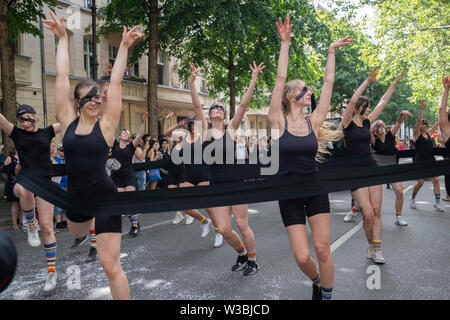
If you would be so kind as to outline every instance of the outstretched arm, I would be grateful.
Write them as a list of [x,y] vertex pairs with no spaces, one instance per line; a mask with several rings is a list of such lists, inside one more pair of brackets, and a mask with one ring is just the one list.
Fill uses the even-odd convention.
[[252,72],[251,81],[250,85],[246,93],[233,118],[230,122],[230,129],[234,129],[234,130],[238,129],[245,115],[246,110],[248,105],[252,98],[258,77],[259,74],[265,67],[263,62],[258,65],[253,61],[253,68],[251,64],[249,66]]
[[123,75],[127,64],[128,50],[133,45],[136,40],[144,37],[144,35],[135,31],[141,26],[134,26],[129,32],[125,26],[123,29],[122,40],[118,52],[111,74],[110,83],[107,98],[106,106],[103,112],[100,122],[100,126],[108,146],[113,144],[115,131],[119,123],[121,114],[122,102],[121,84]]
[[0,126],[1,130],[2,130],[9,136],[10,136],[14,127],[14,125],[10,122],[0,113]]
[[205,134],[208,127],[207,122],[203,114],[203,110],[201,104],[195,85],[195,81],[196,77],[200,75],[200,72],[205,69],[203,68],[196,68],[194,64],[190,62],[191,74],[189,80],[191,92],[191,97],[193,104],[194,108],[194,112],[196,121],[201,121],[202,125],[202,136],[203,138]]
[[68,45],[68,36],[67,34],[63,15],[58,22],[58,20],[52,11],[50,12],[51,20],[43,20],[45,27],[53,32],[58,39],[58,42],[56,56],[56,69],[55,92],[56,113],[56,117],[62,126],[62,132],[64,133],[70,123],[74,121],[77,115],[70,98],[70,88],[69,75],[70,65]]
[[144,113],[141,119],[141,122],[139,130],[137,135],[132,142],[134,147],[136,148],[142,138],[145,133],[145,124],[148,118],[148,113]]
[[426,102],[425,100],[421,100],[420,103],[420,110],[417,121],[414,131],[414,140],[417,140],[418,137],[421,133],[421,129],[423,114],[426,106]]
[[396,87],[400,81],[403,76],[404,72],[401,72],[390,86],[372,112],[369,114],[368,118],[371,123],[376,120],[385,107],[388,103],[392,96],[394,92]]
[[[284,129],[282,106],[282,101],[285,83],[287,78],[288,62],[292,25],[290,24],[289,13],[286,17],[284,24],[281,19],[276,23],[281,40],[281,44],[277,70],[277,76],[272,93],[268,114],[268,119],[270,123],[271,129]],[[279,138],[274,136],[275,139]]]
[[449,90],[450,84],[450,76],[449,76],[442,78],[443,87],[443,91],[439,107],[439,126],[441,130],[442,138],[443,143],[445,144],[450,136],[450,123],[448,117],[447,107]]
[[320,98],[319,102],[316,109],[313,112],[311,116],[311,121],[316,133],[322,125],[326,117],[329,110],[331,100],[334,81],[335,65],[335,53],[338,48],[345,46],[349,44],[353,41],[349,37],[345,37],[331,44],[329,48],[327,61],[324,74],[324,80]]
[[364,81],[360,86],[355,92],[348,104],[344,112],[343,118],[341,124],[342,122],[342,127],[345,128],[349,125],[352,120],[353,116],[353,112],[355,108],[356,103],[370,83],[377,81],[376,77],[379,70],[375,69]]
[[396,123],[390,130],[392,135],[395,137],[400,127],[403,122],[408,116],[413,117],[413,114],[406,110],[403,110],[399,115],[398,119]]

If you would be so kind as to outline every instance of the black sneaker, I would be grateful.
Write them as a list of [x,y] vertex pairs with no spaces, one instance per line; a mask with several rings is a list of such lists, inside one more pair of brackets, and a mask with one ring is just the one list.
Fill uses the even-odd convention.
[[63,221],[61,221],[62,228],[67,228],[68,226],[67,221],[65,220]]
[[89,263],[97,260],[97,251],[95,247],[90,247],[89,253],[87,259],[86,257],[85,263]]
[[64,228],[62,222],[57,222],[55,226],[55,229],[63,229]]
[[242,256],[238,256],[235,266],[234,264],[231,269],[233,271],[239,271],[243,269],[245,267],[248,260],[248,256],[246,255]]
[[75,238],[73,243],[71,247],[70,248],[72,249],[78,247],[79,247],[87,241],[88,237],[88,236],[85,235],[85,236],[79,238]]
[[129,236],[133,238],[137,237],[139,235],[140,231],[140,225],[138,222],[137,227],[136,227],[132,225],[130,230],[129,232]]
[[312,300],[322,300],[322,296],[321,287],[314,284],[312,286],[313,291],[312,296]]
[[244,276],[249,276],[254,274],[258,272],[259,270],[259,266],[257,262],[255,261],[250,261],[250,260],[248,261],[243,273]]

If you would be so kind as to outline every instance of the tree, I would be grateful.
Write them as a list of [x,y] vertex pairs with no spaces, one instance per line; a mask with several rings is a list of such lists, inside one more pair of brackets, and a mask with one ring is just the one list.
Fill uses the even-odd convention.
[[[203,16],[202,10],[208,7],[209,1],[204,0],[194,1],[181,0],[177,1],[166,1],[160,6],[158,0],[112,0],[106,7],[100,10],[100,18],[104,21],[98,33],[105,36],[114,33],[119,33],[124,25],[128,27],[136,25],[142,25],[144,32],[147,36],[145,40],[138,43],[134,48],[130,61],[134,62],[143,55],[148,56],[147,95],[147,111],[149,114],[149,132],[153,137],[158,135],[157,81],[157,59],[158,51],[164,49],[167,42],[170,41],[181,43],[181,40],[196,22],[199,17]],[[176,21],[172,24],[166,22],[167,20]]]
[[[2,96],[1,113],[11,122],[16,123],[16,103],[15,59],[14,61],[15,45],[19,32],[26,33],[42,37],[39,29],[35,24],[40,17],[45,17],[38,6],[42,6],[46,4],[50,7],[54,7],[57,1],[49,0],[44,0],[34,1],[30,0],[14,1],[0,0],[0,53],[1,75],[1,84]],[[6,137],[2,132],[3,142],[5,146],[4,152],[9,152],[12,147],[12,141]]]
[[380,45],[379,55],[371,57],[373,61],[379,61],[381,66],[399,69],[403,68],[407,70],[407,82],[413,90],[412,100],[416,102],[422,99],[427,99],[433,111],[437,113],[437,106],[442,89],[441,79],[450,73],[450,66],[448,62],[450,58],[450,48],[449,44],[450,34],[450,7],[447,0],[402,0],[370,1],[365,1],[376,5],[377,13],[377,18],[375,30],[376,40]]
[[320,68],[321,60],[329,42],[329,33],[324,24],[320,22],[312,6],[306,1],[282,1],[231,0],[223,2],[213,2],[204,16],[199,18],[198,22],[185,39],[181,47],[177,43],[171,44],[171,51],[184,62],[182,66],[182,73],[186,80],[189,73],[188,62],[193,62],[198,66],[203,66],[208,83],[209,93],[223,99],[229,99],[230,111],[230,117],[234,116],[236,98],[244,93],[250,81],[249,65],[253,61],[265,63],[266,69],[258,80],[258,89],[252,102],[252,107],[259,107],[268,103],[268,97],[264,92],[270,92],[274,83],[279,49],[279,42],[277,30],[275,24],[279,17],[284,18],[287,12],[291,14],[291,21],[294,25],[291,46],[289,78],[302,78],[310,84],[317,84],[322,72]]

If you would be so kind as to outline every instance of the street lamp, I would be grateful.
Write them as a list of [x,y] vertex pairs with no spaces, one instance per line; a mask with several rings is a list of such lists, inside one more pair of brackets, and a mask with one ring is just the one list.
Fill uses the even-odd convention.
[[92,73],[92,77],[93,81],[97,81],[97,73],[98,65],[97,58],[96,37],[96,17],[97,13],[96,2],[95,0],[91,0],[92,21],[92,45],[93,43],[92,49],[93,57],[91,63],[92,68],[93,72]]

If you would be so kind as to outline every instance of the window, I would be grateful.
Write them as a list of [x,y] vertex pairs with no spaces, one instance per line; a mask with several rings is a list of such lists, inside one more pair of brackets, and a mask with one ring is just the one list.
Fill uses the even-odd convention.
[[200,92],[208,92],[207,88],[206,87],[206,79],[203,71],[202,73],[201,71],[200,76]]
[[89,39],[83,39],[84,62],[84,66],[86,73],[87,77],[92,78],[93,78],[93,70],[92,66],[93,54],[93,50],[92,41]]
[[134,75],[137,77],[139,77],[139,63],[135,63],[133,67]]
[[255,122],[254,121],[250,121],[250,129],[254,129],[255,127]]
[[56,56],[58,44],[59,43],[59,39],[56,35],[55,38],[55,54]]
[[117,56],[118,50],[118,48],[114,46],[110,45],[109,48],[109,63],[110,61],[111,65],[113,65]]
[[84,4],[86,8],[91,8],[92,4],[92,1],[90,0],[84,0]]
[[165,80],[164,77],[164,66],[165,68],[164,59],[164,55],[162,54],[158,54],[157,65],[158,78],[157,80],[159,85],[164,85]]

